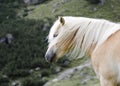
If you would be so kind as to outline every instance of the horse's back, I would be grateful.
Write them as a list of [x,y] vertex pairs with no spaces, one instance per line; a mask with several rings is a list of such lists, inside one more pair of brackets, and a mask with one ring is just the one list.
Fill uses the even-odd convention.
[[[91,58],[92,58],[93,65],[96,73],[100,78],[100,76],[104,76],[104,78],[108,79],[112,79],[112,81],[115,80],[115,82],[120,83],[120,31],[117,31],[117,32],[113,34],[102,44],[98,47],[94,53],[93,53]],[[118,86],[120,86],[119,84]]]

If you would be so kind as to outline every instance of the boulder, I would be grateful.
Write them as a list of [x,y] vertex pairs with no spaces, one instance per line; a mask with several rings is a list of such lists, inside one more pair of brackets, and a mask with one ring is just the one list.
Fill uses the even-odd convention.
[[11,33],[7,33],[9,34],[6,34],[6,42],[7,44],[11,44],[14,37],[13,36]]
[[106,0],[100,0],[100,4],[99,2],[100,5],[104,5],[105,1]]
[[13,81],[11,84],[11,86],[22,86],[20,81],[16,80],[17,81]]
[[61,67],[57,67],[55,70],[56,74],[57,73],[61,72],[62,68]]
[[25,4],[29,5],[38,4],[39,4],[46,1],[47,0],[23,0]]

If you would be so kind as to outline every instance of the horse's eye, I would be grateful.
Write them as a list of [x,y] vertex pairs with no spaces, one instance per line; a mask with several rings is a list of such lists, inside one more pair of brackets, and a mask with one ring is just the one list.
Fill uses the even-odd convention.
[[58,35],[59,34],[54,34],[53,37],[57,37]]

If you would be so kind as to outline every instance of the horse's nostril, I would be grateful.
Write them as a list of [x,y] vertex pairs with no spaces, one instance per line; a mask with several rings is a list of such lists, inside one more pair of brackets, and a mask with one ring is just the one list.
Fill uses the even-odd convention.
[[48,62],[54,62],[56,55],[55,53],[51,52],[47,53],[46,53],[45,57]]

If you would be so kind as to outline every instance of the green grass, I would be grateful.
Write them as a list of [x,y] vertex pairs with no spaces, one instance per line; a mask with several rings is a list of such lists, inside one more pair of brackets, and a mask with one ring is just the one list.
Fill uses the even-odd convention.
[[[120,11],[119,11],[120,9],[118,1],[119,2],[120,2],[119,0],[113,1],[115,0],[109,0],[109,1],[107,0],[105,4],[103,6],[99,5],[91,4],[89,3],[85,0],[70,0],[66,3],[61,4],[61,1],[62,0],[52,0],[47,3],[35,6],[33,11],[30,13],[29,14],[26,18],[33,19],[42,19],[46,17],[52,18],[56,18],[58,16],[82,16],[89,17],[98,18],[102,18],[114,21],[119,21],[119,19],[118,18],[120,17],[119,13],[120,15]],[[59,6],[55,8],[56,3],[57,4],[60,4]],[[54,9],[56,9],[54,13],[52,13]],[[30,8],[31,8],[31,6],[27,7]]]
[[90,81],[86,83],[88,84],[83,84],[83,85],[80,83],[80,79],[78,78],[76,79],[72,80],[74,79],[68,80],[62,80],[58,82],[54,83],[51,85],[50,86],[100,86],[100,84],[96,81]]
[[[74,72],[74,73],[71,78],[65,79],[55,82],[50,83],[50,85],[48,86],[100,86],[99,81],[97,78],[92,78],[96,75],[95,74],[91,68],[84,68],[80,71],[78,71]],[[91,77],[91,79],[89,80],[86,79],[89,79],[86,77]],[[86,80],[88,81],[84,82]]]

